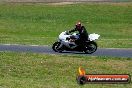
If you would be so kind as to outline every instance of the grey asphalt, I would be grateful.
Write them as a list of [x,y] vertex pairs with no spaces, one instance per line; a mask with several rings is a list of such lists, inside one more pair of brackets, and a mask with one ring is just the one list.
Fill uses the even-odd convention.
[[66,52],[60,53],[54,52],[50,46],[37,46],[23,45],[2,45],[1,43],[0,47],[0,51],[2,52],[6,51],[19,52],[28,52],[39,53],[54,54],[63,54],[76,55],[80,55],[95,56],[108,56],[117,57],[121,57],[132,58],[132,48],[130,49],[116,49],[102,48],[98,48],[98,49],[95,53],[91,54],[85,54],[81,52]]

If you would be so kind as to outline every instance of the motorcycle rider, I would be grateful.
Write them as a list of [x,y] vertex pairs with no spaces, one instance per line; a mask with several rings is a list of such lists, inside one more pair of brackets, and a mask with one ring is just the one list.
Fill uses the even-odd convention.
[[80,21],[76,23],[78,24],[75,25],[75,28],[69,31],[68,32],[68,33],[72,33],[73,32],[78,31],[79,35],[79,39],[75,40],[75,43],[78,45],[84,46],[86,41],[88,40],[88,33],[85,27],[83,26],[82,25]]

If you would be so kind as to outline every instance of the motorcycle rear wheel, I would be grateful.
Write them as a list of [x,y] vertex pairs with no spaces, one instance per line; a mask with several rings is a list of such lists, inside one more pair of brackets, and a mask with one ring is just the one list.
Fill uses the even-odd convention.
[[86,44],[84,52],[87,54],[91,54],[95,52],[97,50],[97,46],[96,42],[92,42],[94,41],[90,42],[87,44]]

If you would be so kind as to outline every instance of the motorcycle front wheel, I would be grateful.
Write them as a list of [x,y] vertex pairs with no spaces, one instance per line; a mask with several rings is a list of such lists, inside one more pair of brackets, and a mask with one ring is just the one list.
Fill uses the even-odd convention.
[[93,53],[97,50],[97,46],[96,42],[95,42],[91,41],[93,42],[88,42],[85,46],[85,50],[83,51],[87,54],[91,54]]
[[59,42],[55,42],[52,47],[52,49],[56,52],[62,52],[63,50],[61,46],[60,48],[61,43]]

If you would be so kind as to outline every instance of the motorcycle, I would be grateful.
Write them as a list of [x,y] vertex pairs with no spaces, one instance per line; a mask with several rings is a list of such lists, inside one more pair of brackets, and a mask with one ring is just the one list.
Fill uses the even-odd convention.
[[71,34],[68,34],[65,30],[65,32],[60,33],[58,41],[53,44],[52,49],[56,52],[63,52],[64,50],[67,51],[74,51],[85,52],[86,54],[90,54],[94,53],[97,49],[97,43],[94,41],[96,40],[101,36],[99,35],[94,33],[89,35],[88,39],[89,40],[85,41],[85,45],[83,46],[78,45],[74,42],[79,38],[79,34],[75,33]]

